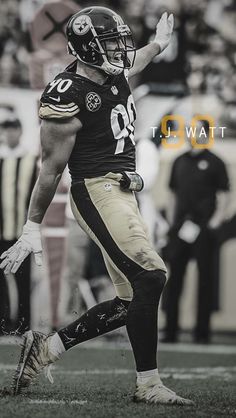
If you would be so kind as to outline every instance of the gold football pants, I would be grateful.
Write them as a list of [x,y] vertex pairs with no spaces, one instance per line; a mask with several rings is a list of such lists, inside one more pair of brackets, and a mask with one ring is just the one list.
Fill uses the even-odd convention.
[[140,214],[134,192],[121,190],[119,182],[121,174],[108,173],[106,176],[82,180],[73,185],[71,189],[71,205],[74,216],[79,224],[96,243],[101,249],[107,269],[112,280],[118,297],[125,300],[132,300],[133,293],[131,284],[133,279],[138,275],[146,271],[155,270],[159,269],[166,272],[166,268],[164,262],[152,247],[148,235],[146,226]]

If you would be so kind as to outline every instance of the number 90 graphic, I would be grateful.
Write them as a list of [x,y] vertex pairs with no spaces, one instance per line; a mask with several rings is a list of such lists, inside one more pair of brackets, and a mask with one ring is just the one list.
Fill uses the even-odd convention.
[[[162,118],[161,125],[161,131],[164,136],[162,139],[162,144],[164,148],[171,149],[179,149],[184,145],[186,136],[191,140],[191,144],[193,148],[200,149],[204,149],[213,147],[214,143],[214,135],[213,130],[214,126],[214,119],[209,115],[203,115],[199,114],[194,116],[191,120],[190,126],[186,127],[184,118],[180,115],[167,115]],[[206,122],[209,126],[209,132],[206,132],[204,128],[201,128],[199,137],[204,135],[204,143],[199,143],[197,140],[197,122]],[[171,121],[175,121],[178,125],[178,129],[171,129],[167,124]],[[178,141],[173,143],[167,140],[171,137],[178,138]],[[208,133],[208,138],[205,137]]]

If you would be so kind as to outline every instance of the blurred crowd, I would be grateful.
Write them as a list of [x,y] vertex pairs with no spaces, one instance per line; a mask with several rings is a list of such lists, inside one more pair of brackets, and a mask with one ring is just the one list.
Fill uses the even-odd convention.
[[[97,1],[73,0],[81,7],[92,5],[104,5],[119,11],[132,28],[137,46],[141,46],[151,39],[158,19],[164,10],[175,13],[175,35],[171,45],[161,58],[157,57],[155,62],[143,73],[142,78],[135,80],[135,85],[145,82],[172,83],[180,83],[185,92],[205,94],[214,94],[223,105],[224,111],[221,118],[223,124],[229,127],[228,133],[235,130],[235,122],[236,104],[235,100],[236,84],[235,66],[236,66],[235,40],[236,0],[103,0]],[[34,51],[29,32],[29,26],[37,11],[48,0],[10,0],[0,4],[0,85],[5,86],[12,85],[26,87],[30,87],[29,66],[29,54]],[[154,64],[158,64],[158,75]]]

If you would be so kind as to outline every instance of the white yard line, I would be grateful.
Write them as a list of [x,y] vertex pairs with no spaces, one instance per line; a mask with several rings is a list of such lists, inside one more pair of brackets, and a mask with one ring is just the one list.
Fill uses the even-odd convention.
[[0,363],[0,371],[4,371],[2,372],[8,371],[15,370],[17,366],[16,364],[8,364]]
[[47,400],[37,399],[33,399],[26,402],[32,405],[33,404],[38,404],[43,405],[41,404],[56,405],[82,405],[80,406],[87,404],[87,400],[73,400],[69,401],[65,400],[53,400],[55,399]]
[[[189,353],[218,354],[222,354],[229,355],[236,354],[236,345],[211,344],[207,345],[187,343],[179,343],[175,344],[167,343],[159,343],[158,351],[163,352],[178,352]],[[89,341],[84,343],[80,346],[74,347],[78,349],[85,347],[86,348],[120,350],[131,350],[130,344],[127,342],[107,342],[96,340],[98,341]]]
[[[219,377],[227,379],[236,376],[236,366],[234,367],[207,367],[185,368],[171,368],[167,367],[162,369],[160,374],[162,378],[171,377],[175,379],[204,379],[212,377]],[[96,369],[66,370],[59,367],[53,367],[52,373],[56,375],[69,376],[103,375],[121,375],[134,374],[134,369]],[[0,371],[5,372],[15,370],[16,365],[0,363]]]
[[[236,373],[236,367],[208,367],[186,368],[167,368],[161,368],[161,373],[170,375],[175,373],[182,374],[190,373],[194,375],[198,375],[202,374],[209,375],[221,375],[225,373]],[[56,368],[53,371],[53,373],[65,375],[99,375],[103,374],[106,375],[110,375],[114,374],[116,375],[123,374],[127,374],[134,373],[134,369],[107,369],[75,370],[71,370],[73,371]]]
[[227,355],[236,354],[236,346],[232,345],[215,345],[187,344],[182,343],[174,344],[167,344],[161,343],[159,347],[160,351],[169,352],[177,352],[194,353],[215,354],[225,354]]
[[[160,377],[164,379],[170,377],[176,380],[199,380],[213,378],[211,377],[218,378],[222,380],[228,380],[236,378],[236,368],[226,368],[222,367],[218,368],[213,368],[205,367],[207,368],[185,369],[177,369],[170,368],[172,369],[165,368],[161,369],[160,373]],[[58,375],[76,376],[97,375],[123,375],[134,374],[134,369],[122,369],[100,370],[96,369],[92,370],[75,370],[71,371],[67,370],[58,370],[54,369],[53,374]]]
[[[171,344],[163,343],[159,343],[159,352],[175,352],[209,354],[218,354],[231,355],[236,354],[236,345],[215,344],[203,345],[199,344],[183,343]],[[127,342],[109,342],[100,339],[88,341],[72,349],[90,348],[93,349],[100,349],[123,350],[131,350],[130,344]],[[18,337],[0,337],[0,346],[13,345],[19,345],[22,339]]]
[[22,339],[19,337],[17,337],[1,336],[0,341],[0,346],[13,345],[13,346],[18,345],[21,343]]

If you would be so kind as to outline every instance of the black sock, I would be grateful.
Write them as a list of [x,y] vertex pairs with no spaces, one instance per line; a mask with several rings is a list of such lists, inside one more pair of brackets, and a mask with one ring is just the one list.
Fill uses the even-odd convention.
[[66,349],[67,350],[80,343],[93,338],[104,334],[125,325],[126,323],[128,307],[130,302],[122,300],[117,297],[112,300],[105,301],[93,307],[80,317],[80,318],[59,331],[58,333]]
[[135,359],[137,371],[143,371],[152,370],[157,368],[157,358],[156,360],[157,352],[157,306],[152,306],[148,305],[144,309],[136,310],[131,305],[131,309],[128,311],[127,322],[127,331],[129,338],[133,351]]
[[143,278],[136,281],[135,285],[133,284],[134,295],[129,307],[127,317],[126,323],[128,335],[131,343],[135,359],[137,372],[145,371],[157,368],[157,350],[158,328],[157,318],[158,314],[158,306],[160,298],[166,279],[164,272],[158,270],[153,272],[153,278],[152,276],[152,272],[147,273]]

